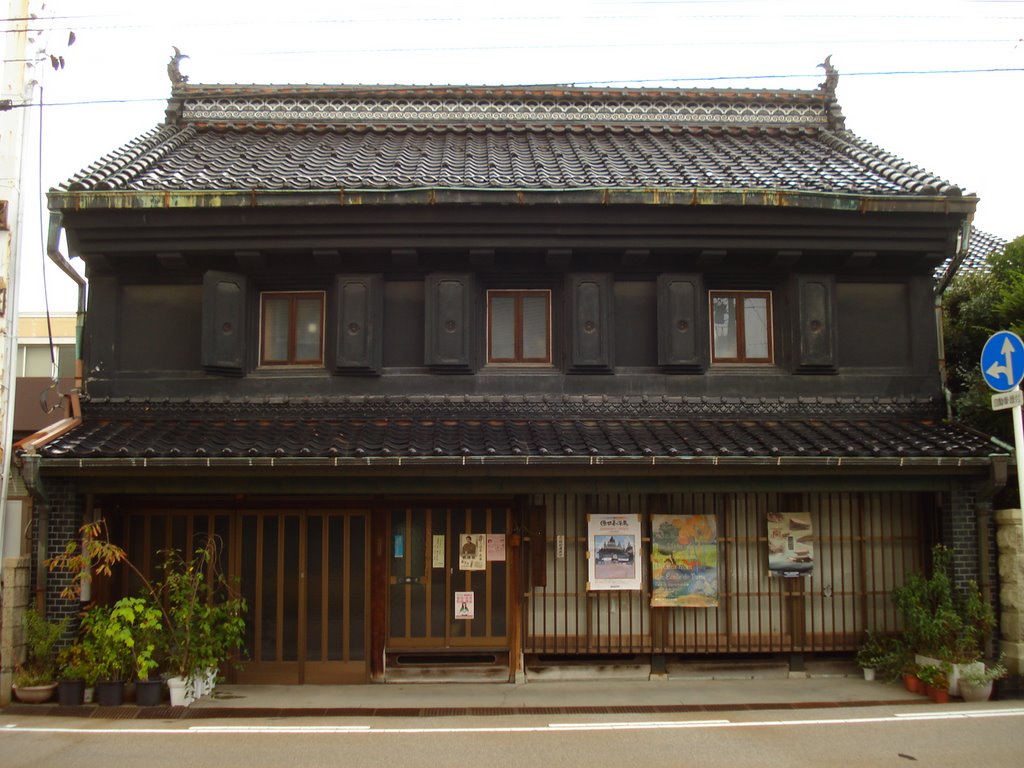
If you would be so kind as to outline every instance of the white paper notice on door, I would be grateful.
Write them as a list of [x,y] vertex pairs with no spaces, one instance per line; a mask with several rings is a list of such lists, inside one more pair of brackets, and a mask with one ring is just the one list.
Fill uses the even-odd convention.
[[432,568],[445,568],[445,535],[432,535]]

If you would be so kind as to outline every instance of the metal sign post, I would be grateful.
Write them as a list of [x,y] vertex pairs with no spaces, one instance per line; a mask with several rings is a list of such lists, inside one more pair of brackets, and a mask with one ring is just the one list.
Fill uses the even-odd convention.
[[981,356],[981,372],[987,384],[999,394],[992,396],[993,411],[1010,408],[1012,412],[1014,436],[1014,453],[1018,490],[1024,504],[1024,460],[1022,460],[1022,447],[1024,447],[1024,417],[1022,417],[1022,394],[1018,387],[1024,376],[1024,341],[1014,333],[1007,331],[999,331],[991,336],[984,345]]

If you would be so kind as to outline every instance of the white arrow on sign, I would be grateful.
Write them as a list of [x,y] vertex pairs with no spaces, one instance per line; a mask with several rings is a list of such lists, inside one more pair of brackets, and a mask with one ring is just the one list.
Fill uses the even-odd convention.
[[1008,384],[1012,386],[1014,381],[1013,374],[1012,355],[1014,348],[1010,338],[1006,337],[1000,351],[1004,358],[1006,364],[1002,365],[995,361],[986,371],[989,376],[996,378],[1001,375],[1005,376]]

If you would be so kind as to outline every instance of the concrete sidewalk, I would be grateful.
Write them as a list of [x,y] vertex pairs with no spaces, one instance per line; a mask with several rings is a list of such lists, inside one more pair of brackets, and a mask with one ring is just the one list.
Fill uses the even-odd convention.
[[709,712],[931,704],[924,696],[907,692],[902,685],[864,681],[859,673],[790,673],[785,669],[769,668],[742,675],[719,669],[717,675],[699,671],[676,671],[659,678],[618,679],[596,673],[589,679],[528,681],[524,683],[463,683],[445,682],[350,685],[222,685],[187,708],[165,706],[141,708],[129,703],[120,707],[37,705],[12,704],[3,713],[126,719],[332,717],[454,717],[459,716]]

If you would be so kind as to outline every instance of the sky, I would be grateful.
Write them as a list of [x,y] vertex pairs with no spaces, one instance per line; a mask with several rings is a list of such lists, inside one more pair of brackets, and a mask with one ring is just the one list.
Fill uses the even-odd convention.
[[[839,72],[838,97],[850,131],[982,198],[974,225],[1007,240],[1024,234],[1024,138],[1024,0],[899,0],[841,3],[762,0],[714,0],[451,2],[384,0],[369,2],[190,0],[154,4],[135,0],[47,0],[39,15],[38,56],[64,56],[64,69],[36,66],[45,107],[33,109],[29,166],[34,172],[22,188],[36,200],[44,192],[161,122],[171,87],[165,69],[174,45],[190,57],[180,67],[193,83],[263,83],[540,85],[677,87],[814,88],[824,80],[820,63],[829,55]],[[74,311],[76,284],[42,258],[40,237],[28,237],[19,270],[19,312]]]

